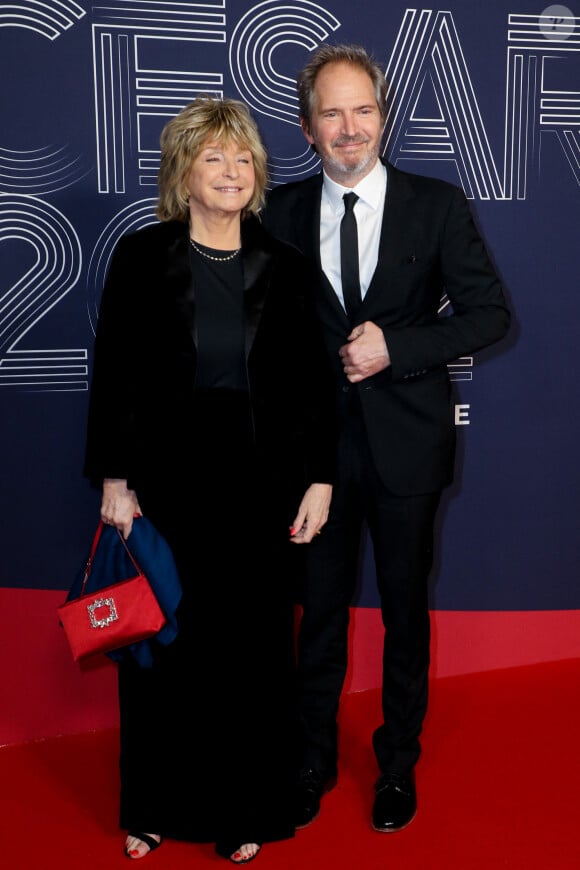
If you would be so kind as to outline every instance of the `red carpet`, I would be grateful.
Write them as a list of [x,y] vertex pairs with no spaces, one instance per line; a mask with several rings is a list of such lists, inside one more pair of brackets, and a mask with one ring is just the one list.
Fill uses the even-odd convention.
[[[342,750],[338,787],[324,798],[321,817],[291,841],[267,845],[252,866],[266,870],[323,870],[330,867],[340,870],[493,870],[506,867],[524,870],[577,870],[580,866],[580,659],[441,679],[432,682],[430,710],[423,737],[424,752],[417,770],[419,809],[416,820],[402,833],[388,835],[372,832],[368,821],[376,772],[369,739],[377,719],[379,696],[376,690],[346,695],[342,706]],[[53,738],[0,749],[0,819],[2,866],[10,870],[49,868],[68,870],[127,870],[129,864],[122,851],[122,835],[117,826],[117,731],[113,729],[70,737]],[[199,870],[230,866],[214,854],[212,846],[167,841],[140,866],[154,870]],[[240,759],[240,775],[251,774]]]

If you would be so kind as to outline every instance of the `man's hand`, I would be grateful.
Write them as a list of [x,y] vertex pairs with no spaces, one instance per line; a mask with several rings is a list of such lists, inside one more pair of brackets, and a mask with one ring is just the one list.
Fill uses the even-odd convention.
[[354,328],[347,338],[348,342],[340,348],[339,353],[347,379],[353,383],[359,382],[375,374],[391,365],[390,358],[382,330],[371,321],[366,321]]

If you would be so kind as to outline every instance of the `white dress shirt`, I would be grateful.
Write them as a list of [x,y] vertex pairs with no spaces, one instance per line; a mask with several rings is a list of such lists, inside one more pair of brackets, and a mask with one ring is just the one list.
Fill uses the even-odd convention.
[[343,194],[353,191],[360,197],[353,208],[357,223],[361,296],[364,299],[377,265],[387,181],[386,167],[378,160],[375,166],[355,188],[346,188],[333,181],[323,171],[323,185],[321,203],[320,242],[321,266],[344,308],[340,269],[340,223],[344,213]]

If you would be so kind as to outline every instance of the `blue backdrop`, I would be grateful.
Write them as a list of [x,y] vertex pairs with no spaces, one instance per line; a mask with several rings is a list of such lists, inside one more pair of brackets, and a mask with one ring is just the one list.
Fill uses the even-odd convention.
[[[200,91],[242,98],[252,107],[269,151],[272,185],[311,174],[319,168],[298,127],[294,77],[312,49],[323,40],[363,43],[385,67],[393,93],[384,153],[400,168],[450,179],[465,189],[503,280],[515,319],[510,335],[500,345],[450,366],[455,388],[459,445],[455,485],[446,492],[440,515],[432,598],[434,608],[463,610],[564,609],[580,607],[578,509],[580,487],[577,335],[580,311],[578,272],[580,160],[580,20],[570,8],[504,0],[451,0],[442,8],[412,8],[397,0],[256,2],[221,0],[192,3],[145,0],[100,3],[32,1],[0,5],[0,112],[0,449],[2,458],[0,587],[68,589],[98,520],[99,497],[81,477],[93,340],[102,283],[113,246],[121,234],[154,221],[159,134],[165,122]],[[367,547],[356,604],[376,607],[371,548]]]

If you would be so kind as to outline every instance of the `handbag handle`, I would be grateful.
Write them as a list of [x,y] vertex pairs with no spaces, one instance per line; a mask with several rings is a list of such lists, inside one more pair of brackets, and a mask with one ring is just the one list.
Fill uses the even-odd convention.
[[[85,592],[85,588],[89,577],[93,561],[102,533],[105,524],[101,518],[98,525],[92,544],[90,553],[87,561],[79,598],[83,596]],[[116,528],[119,537],[126,551],[138,574],[143,573],[133,555],[129,549],[120,529]],[[135,518],[141,516],[141,514],[135,514]]]

